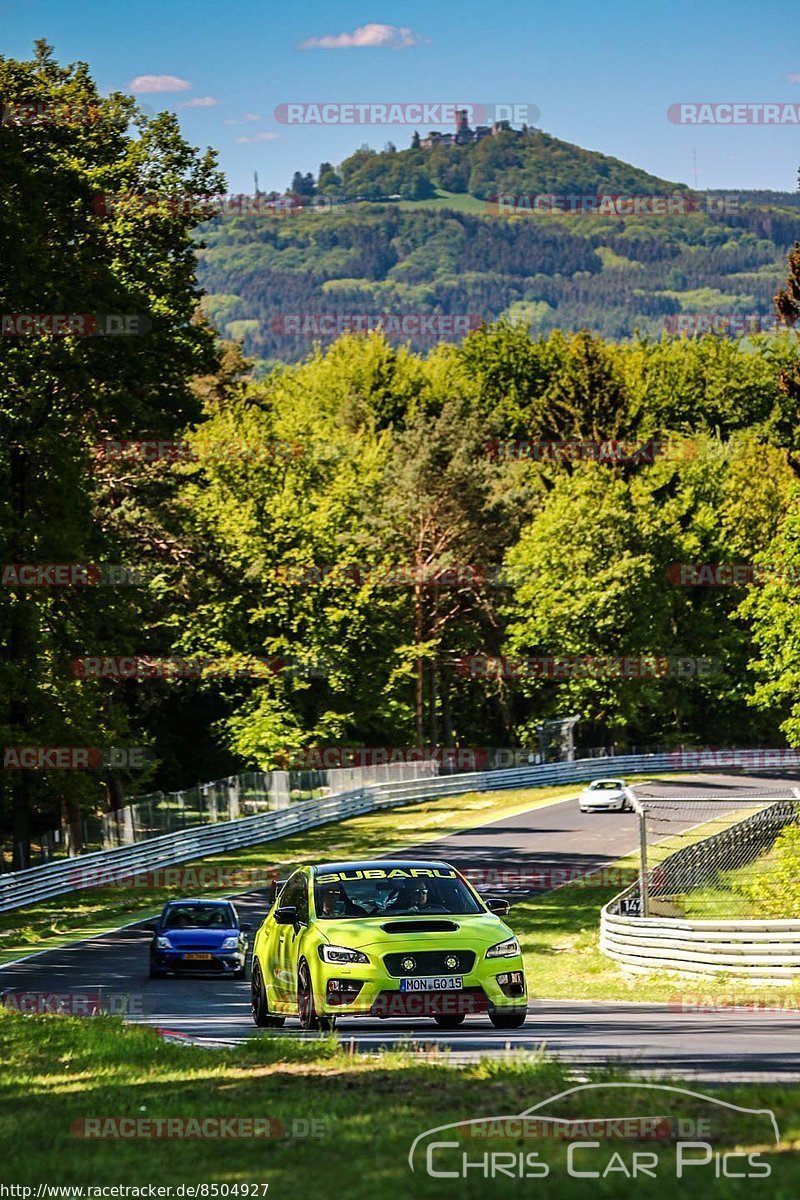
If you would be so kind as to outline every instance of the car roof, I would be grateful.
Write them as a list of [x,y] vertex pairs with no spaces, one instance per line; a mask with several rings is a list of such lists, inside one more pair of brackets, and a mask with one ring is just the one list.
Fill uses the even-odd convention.
[[402,870],[421,869],[442,869],[450,871],[454,870],[452,864],[439,860],[424,860],[385,859],[381,860],[353,860],[315,864],[311,869],[312,875],[361,870],[385,870],[398,869]]
[[591,780],[588,786],[593,786],[600,783],[613,783],[621,786],[625,786],[624,780],[613,778],[606,778]]
[[201,897],[200,898],[178,899],[169,900],[165,904],[165,909],[174,906],[212,905],[226,907],[232,907],[232,901],[223,899],[205,899]]

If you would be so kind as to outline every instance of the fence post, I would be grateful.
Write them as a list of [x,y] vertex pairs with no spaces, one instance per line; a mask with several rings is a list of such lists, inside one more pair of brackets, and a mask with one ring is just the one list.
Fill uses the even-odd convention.
[[645,917],[649,916],[649,895],[646,812],[632,788],[625,787],[625,793],[627,798],[638,818],[639,826],[640,860],[639,882],[640,890],[640,916]]
[[649,894],[647,848],[647,832],[645,812],[642,808],[639,818],[640,848],[640,885],[641,907],[641,917],[649,917]]

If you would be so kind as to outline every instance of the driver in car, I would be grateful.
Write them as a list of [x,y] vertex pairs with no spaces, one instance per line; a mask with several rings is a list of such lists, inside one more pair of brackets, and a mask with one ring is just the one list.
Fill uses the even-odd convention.
[[402,889],[395,900],[388,906],[392,911],[417,912],[424,911],[428,905],[428,888],[426,883],[421,881]]

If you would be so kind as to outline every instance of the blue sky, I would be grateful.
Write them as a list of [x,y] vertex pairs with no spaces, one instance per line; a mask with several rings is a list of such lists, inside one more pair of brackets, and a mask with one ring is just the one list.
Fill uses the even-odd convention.
[[286,126],[273,119],[276,105],[289,102],[423,102],[528,103],[540,109],[539,127],[562,139],[625,159],[665,178],[694,184],[700,187],[795,189],[800,155],[800,126],[687,127],[669,123],[665,111],[675,102],[800,102],[800,35],[789,5],[768,0],[670,0],[667,4],[571,1],[564,4],[511,0],[498,6],[467,0],[394,4],[384,0],[355,3],[258,4],[239,0],[139,0],[131,5],[110,0],[84,0],[73,6],[58,0],[0,0],[0,49],[5,55],[28,58],[35,38],[49,39],[61,61],[87,60],[101,90],[159,87],[139,94],[142,104],[178,111],[185,134],[194,144],[215,146],[232,191],[252,191],[253,170],[258,170],[261,188],[285,188],[295,169],[316,171],[321,160],[337,162],[365,142],[380,150],[388,139],[404,149],[414,131],[408,126]]

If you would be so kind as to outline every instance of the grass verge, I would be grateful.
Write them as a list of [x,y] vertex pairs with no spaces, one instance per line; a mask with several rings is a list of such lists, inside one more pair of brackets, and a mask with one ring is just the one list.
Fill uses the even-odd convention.
[[[730,1105],[774,1111],[781,1139],[776,1148],[771,1122],[683,1094],[645,1088],[616,1071],[595,1072],[580,1079],[627,1086],[584,1090],[556,1102],[550,1099],[577,1083],[574,1071],[539,1054],[455,1068],[445,1062],[392,1055],[348,1056],[333,1039],[301,1041],[266,1035],[232,1051],[165,1044],[153,1030],[121,1026],[115,1019],[30,1016],[0,1012],[0,1149],[5,1183],[144,1187],[206,1184],[204,1195],[311,1196],[341,1200],[394,1200],[404,1196],[469,1199],[487,1196],[608,1197],[681,1195],[691,1199],[796,1196],[800,1187],[800,1114],[794,1089],[776,1085],[740,1085],[717,1093]],[[437,1149],[431,1161],[434,1169],[463,1171],[462,1151],[472,1164],[465,1177],[433,1177],[425,1170],[426,1139],[417,1153],[413,1176],[407,1161],[412,1142],[424,1131],[458,1121],[518,1114],[545,1100],[544,1114],[573,1120],[620,1116],[667,1119],[669,1136],[655,1141],[615,1140],[613,1131],[582,1150],[574,1169],[598,1171],[597,1179],[570,1177],[565,1140],[551,1137],[478,1139],[445,1131],[437,1140],[457,1142],[455,1149]],[[243,1119],[276,1118],[272,1138],[163,1137],[152,1137],[157,1119]],[[675,1147],[678,1120],[710,1122],[708,1162],[691,1168],[676,1184]],[[736,1145],[757,1156],[761,1178],[722,1178],[715,1158]],[[128,1125],[125,1137],[86,1138],[84,1120],[100,1121],[93,1131],[109,1133],[108,1119],[126,1118],[151,1124]],[[629,1178],[633,1153],[655,1155],[650,1176]],[[213,1185],[269,1185],[267,1191],[212,1191]],[[518,1155],[534,1155],[535,1171],[522,1182]],[[318,1137],[295,1138],[279,1135],[304,1130],[313,1118]],[[505,1171],[486,1177],[497,1161],[483,1156],[503,1152]],[[736,1158],[729,1168],[743,1174],[751,1168],[746,1159]],[[578,1131],[574,1140],[587,1142],[587,1133]]]

